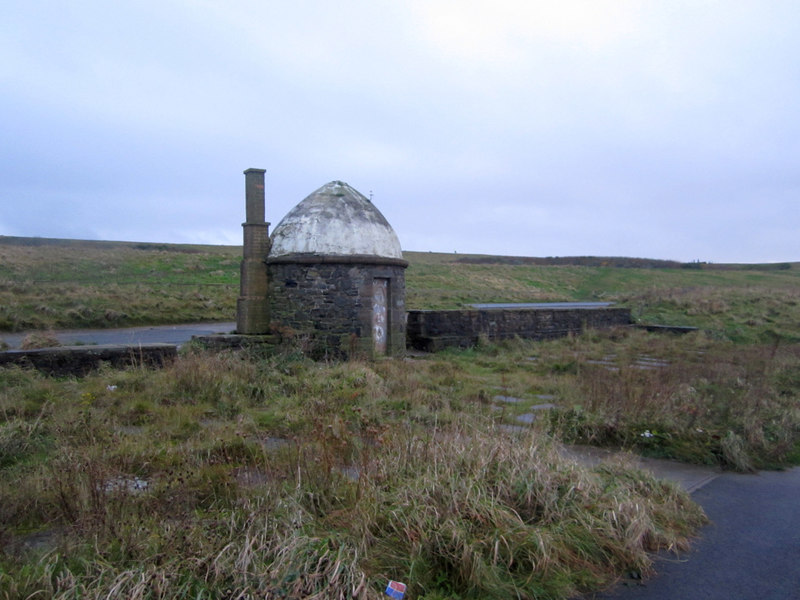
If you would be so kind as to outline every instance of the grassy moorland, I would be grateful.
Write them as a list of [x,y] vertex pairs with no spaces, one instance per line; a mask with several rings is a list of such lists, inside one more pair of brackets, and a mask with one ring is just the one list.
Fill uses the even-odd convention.
[[238,289],[241,249],[234,247],[144,244],[0,237],[0,331],[17,331],[33,329],[94,328],[216,320],[233,320]]
[[[764,265],[713,265],[636,259],[566,258],[534,259],[406,252],[410,265],[407,271],[408,309],[457,308],[472,302],[507,302],[604,300],[631,307],[636,320],[649,323],[694,325],[710,331],[721,338],[745,342],[769,341],[775,338],[800,342],[800,263]],[[0,237],[0,332],[58,328],[107,327],[217,320],[234,320],[241,255],[239,247],[80,241]]]
[[[561,451],[563,443],[593,444],[744,471],[800,463],[800,322],[798,265],[718,268],[624,262],[540,265],[528,259],[408,253],[409,304],[413,307],[456,307],[468,302],[609,299],[630,305],[643,321],[698,325],[705,330],[677,338],[636,330],[596,331],[565,339],[536,343],[517,340],[401,360],[315,364],[290,344],[274,353],[212,353],[189,347],[165,369],[103,370],[81,379],[57,379],[19,368],[0,368],[0,598],[379,598],[389,578],[409,583],[409,598],[564,598],[608,585],[625,572],[650,573],[653,549],[683,550],[704,517],[686,494],[635,469],[624,459],[589,469],[570,460]],[[0,305],[5,329],[233,318],[239,250],[230,248],[83,243],[14,244],[0,238]]]
[[490,257],[408,252],[404,254],[410,263],[407,276],[408,308],[457,308],[467,303],[488,302],[611,301],[631,308],[634,318],[641,322],[695,326],[712,331],[721,338],[745,342],[768,341],[776,337],[800,342],[800,263],[765,265],[713,265],[692,263],[684,265],[667,261],[586,258],[560,259],[537,259]]
[[103,371],[80,380],[57,380],[19,369],[0,369],[0,598],[379,598],[389,578],[409,583],[411,598],[561,598],[605,586],[624,572],[651,572],[650,552],[660,548],[683,549],[704,516],[685,494],[621,463],[587,469],[562,456],[548,419],[522,429],[491,399],[503,381],[550,390],[556,384],[544,363],[530,372],[523,357],[534,348],[523,344],[474,353],[446,355],[403,361],[312,363],[290,350],[270,356],[189,351],[165,370]]

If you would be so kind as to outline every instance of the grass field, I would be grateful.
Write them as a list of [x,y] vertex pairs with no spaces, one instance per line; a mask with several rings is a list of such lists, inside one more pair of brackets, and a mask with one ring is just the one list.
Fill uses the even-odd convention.
[[[641,322],[698,326],[726,339],[747,342],[769,341],[775,338],[800,342],[800,264],[760,265],[680,265],[675,262],[611,258],[539,259],[540,265],[530,259],[407,252],[407,308],[457,308],[472,302],[507,302],[609,300],[631,308],[635,318]],[[56,328],[104,327],[235,319],[241,249],[236,247],[77,241],[0,237],[0,332]]]
[[207,320],[233,320],[239,280],[240,248],[226,247],[144,244],[0,238],[0,331],[16,331],[32,329],[97,327],[188,322]]
[[[380,598],[389,578],[408,583],[410,598],[563,598],[606,586],[624,573],[649,574],[654,549],[684,550],[705,516],[686,494],[635,469],[623,461],[588,469],[564,457],[562,443],[592,444],[731,469],[778,468],[800,462],[800,324],[798,265],[679,265],[629,259],[573,259],[573,264],[536,264],[533,259],[409,253],[408,289],[411,308],[450,307],[484,301],[611,300],[630,306],[641,321],[696,325],[704,330],[677,338],[632,329],[597,331],[549,342],[510,341],[400,360],[312,362],[290,344],[273,353],[212,353],[190,346],[166,369],[105,369],[84,378],[51,378],[20,368],[0,368],[0,598]],[[0,239],[0,303],[4,329],[98,326],[233,318],[239,259],[237,248]]]
[[[696,264],[640,267],[639,264],[661,264],[653,261],[626,260],[627,267],[601,266],[614,259],[572,259],[576,264],[529,264],[511,258],[483,257],[480,263],[473,262],[477,257],[409,252],[404,254],[410,263],[407,273],[408,308],[458,308],[464,304],[479,302],[612,301],[631,308],[635,320],[648,323],[697,326],[711,331],[723,338],[738,341],[766,341],[776,336],[800,342],[800,264],[762,265],[702,265]],[[563,263],[568,259],[554,259],[554,262]]]

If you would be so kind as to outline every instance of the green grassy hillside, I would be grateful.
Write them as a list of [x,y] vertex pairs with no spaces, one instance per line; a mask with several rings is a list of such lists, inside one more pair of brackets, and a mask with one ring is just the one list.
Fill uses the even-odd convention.
[[466,257],[462,255],[406,252],[410,264],[407,274],[408,308],[456,308],[472,302],[612,301],[631,308],[635,319],[645,323],[688,325],[707,329],[722,337],[738,341],[765,341],[778,337],[800,341],[800,264],[760,265],[706,265],[694,263],[683,265],[668,262],[627,260],[626,266],[596,266],[604,262],[620,264],[620,259],[571,259],[575,264],[564,264],[570,259],[539,259],[543,264],[535,264],[533,260],[498,257]]
[[0,237],[0,331],[58,328],[105,327],[234,319],[235,303],[238,292],[241,249],[236,247],[57,240]]
[[[511,302],[605,300],[631,307],[636,320],[650,323],[695,325],[737,341],[768,340],[777,337],[800,340],[800,263],[770,265],[714,265],[613,257],[534,258],[405,252],[410,264],[407,273],[407,308],[458,308],[473,302]],[[0,237],[0,331],[80,327],[107,327],[212,320],[234,320],[242,249],[234,246],[216,246],[106,242]]]

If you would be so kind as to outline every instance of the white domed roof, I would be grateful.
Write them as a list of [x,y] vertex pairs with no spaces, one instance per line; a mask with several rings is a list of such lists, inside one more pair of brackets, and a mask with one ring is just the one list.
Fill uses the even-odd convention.
[[276,227],[272,235],[272,247],[269,254],[270,258],[292,255],[372,256],[402,260],[402,253],[398,237],[385,218],[369,199],[344,182],[332,181],[312,193],[290,211]]

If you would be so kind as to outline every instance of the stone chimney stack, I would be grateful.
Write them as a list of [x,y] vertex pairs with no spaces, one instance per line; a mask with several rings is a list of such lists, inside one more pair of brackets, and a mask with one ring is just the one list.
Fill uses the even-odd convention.
[[270,318],[267,294],[267,273],[265,261],[270,250],[269,223],[265,222],[265,212],[264,169],[251,168],[244,171],[245,177],[246,205],[246,221],[242,224],[244,237],[243,248],[243,259],[241,264],[240,293],[237,303],[237,334],[265,334],[269,332]]

